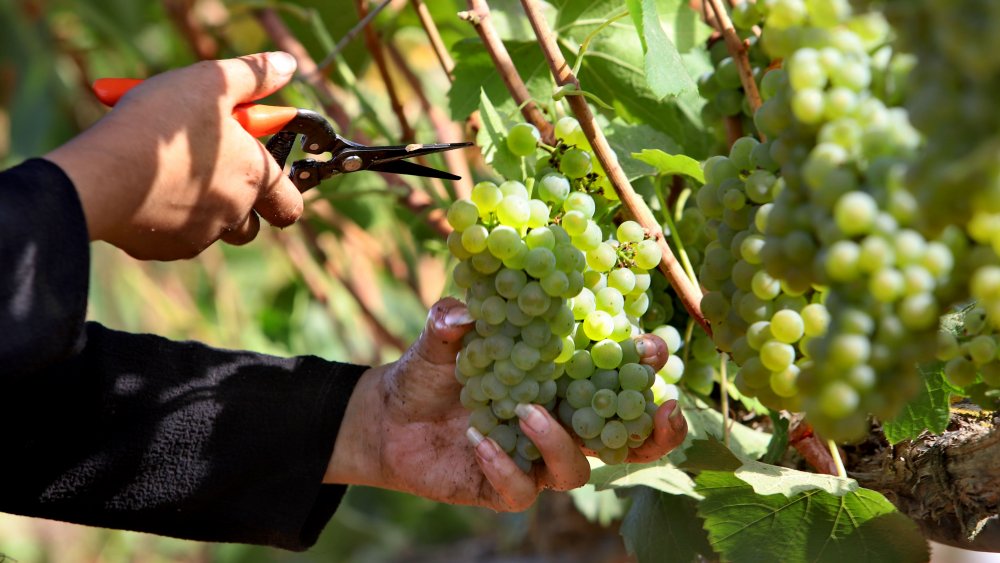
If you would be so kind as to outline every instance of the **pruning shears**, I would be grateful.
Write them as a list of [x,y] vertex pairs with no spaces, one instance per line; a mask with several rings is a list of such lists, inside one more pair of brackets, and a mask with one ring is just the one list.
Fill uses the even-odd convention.
[[[266,145],[268,151],[283,169],[298,134],[302,136],[301,147],[304,152],[317,155],[330,153],[330,160],[320,161],[310,158],[292,162],[289,178],[301,193],[333,176],[362,171],[370,171],[453,180],[459,180],[460,176],[404,160],[414,157],[471,146],[470,142],[435,144],[419,144],[380,146],[368,146],[351,141],[339,135],[327,120],[314,111],[286,106],[272,106],[248,103],[237,106],[232,115],[254,138],[272,135]],[[94,81],[93,90],[100,101],[111,108],[127,91],[141,83],[142,79],[103,78]]]

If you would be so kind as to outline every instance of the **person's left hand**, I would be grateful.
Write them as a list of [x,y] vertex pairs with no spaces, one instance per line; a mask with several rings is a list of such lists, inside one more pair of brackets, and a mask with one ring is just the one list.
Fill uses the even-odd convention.
[[[454,299],[442,299],[431,310],[426,328],[420,338],[397,362],[371,369],[363,375],[350,400],[324,481],[330,483],[361,484],[403,491],[442,502],[483,506],[502,511],[521,511],[530,506],[542,489],[568,490],[586,484],[591,470],[578,442],[541,405],[523,405],[518,408],[521,428],[540,450],[545,465],[537,464],[526,475],[493,440],[467,433],[469,413],[459,402],[460,385],[454,375],[456,354],[460,350],[462,336],[473,327],[465,305]],[[682,442],[688,429],[675,401],[668,401],[655,413],[653,434],[642,447],[631,451],[628,462],[657,460]],[[665,363],[668,354],[665,343],[653,335],[642,335],[642,361],[658,369]],[[478,444],[471,446],[466,436]]]

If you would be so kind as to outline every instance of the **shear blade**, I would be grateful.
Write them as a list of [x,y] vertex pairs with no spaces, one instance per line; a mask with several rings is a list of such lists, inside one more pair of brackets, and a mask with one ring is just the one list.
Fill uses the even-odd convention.
[[444,171],[403,160],[394,160],[387,162],[380,162],[373,164],[366,169],[369,170],[404,175],[437,178],[451,180],[460,180],[461,177]]

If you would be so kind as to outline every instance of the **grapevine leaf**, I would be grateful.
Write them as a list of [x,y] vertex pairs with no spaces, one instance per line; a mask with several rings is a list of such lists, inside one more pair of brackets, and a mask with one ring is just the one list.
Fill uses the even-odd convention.
[[[449,92],[449,111],[454,120],[463,121],[478,108],[481,89],[493,100],[505,100],[496,107],[503,115],[516,111],[516,105],[511,98],[500,74],[496,69],[491,58],[478,38],[469,38],[455,43],[451,50],[455,58],[454,79]],[[506,41],[505,45],[520,76],[524,80],[530,94],[535,100],[544,101],[550,98],[552,91],[549,69],[536,41]]]
[[920,366],[919,370],[923,380],[923,385],[918,396],[906,404],[901,412],[892,420],[883,422],[883,430],[888,441],[893,444],[909,439],[915,438],[926,429],[933,433],[940,433],[946,429],[949,421],[950,407],[949,398],[954,388],[944,379],[943,366],[939,361],[931,364]]
[[766,463],[776,463],[782,459],[787,449],[789,441],[789,419],[780,416],[776,411],[769,411],[769,417],[771,418],[774,429],[771,441],[769,442],[767,451],[761,460]]
[[520,158],[513,154],[506,145],[506,137],[508,128],[503,119],[491,102],[486,93],[483,89],[480,93],[480,104],[479,108],[482,125],[477,136],[476,144],[480,147],[485,162],[491,165],[498,174],[506,178],[520,178],[522,174]]
[[643,151],[644,147],[653,146],[663,147],[669,150],[680,150],[679,145],[669,136],[647,125],[639,124],[630,124],[620,119],[616,119],[603,128],[609,144],[615,152],[621,167],[630,181],[643,176],[653,176],[657,174],[656,168],[634,157],[637,151]]
[[775,560],[775,546],[781,545],[781,561],[794,562],[892,561],[903,563],[929,560],[928,546],[914,523],[900,513],[880,493],[862,488],[837,496],[820,489],[810,489],[789,497],[783,494],[760,495],[748,484],[731,472],[705,471],[696,478],[697,490],[706,497],[698,506],[698,515],[704,518],[711,545],[726,560],[736,563]]
[[683,92],[696,89],[694,82],[688,73],[677,49],[665,33],[661,24],[655,0],[642,0],[638,3],[634,1],[629,2],[630,11],[637,7],[640,11],[639,18],[632,10],[633,20],[638,19],[636,26],[644,52],[644,67],[647,82],[652,92],[660,98],[677,95]]
[[687,497],[666,494],[649,488],[641,487],[631,490],[632,503],[620,527],[627,551],[636,557],[640,563],[657,562],[667,560],[681,563],[700,560],[713,560],[718,558],[711,548],[694,500]]
[[[722,436],[723,417],[720,412],[707,406],[704,402],[685,394],[681,396],[681,404],[689,430],[684,442],[668,455],[675,466],[684,467],[688,448],[700,441],[708,440],[710,436],[718,441]],[[730,430],[729,435],[729,449],[740,459],[757,459],[765,453],[770,439],[770,434],[755,430],[729,419]]]
[[618,496],[614,490],[597,490],[593,485],[589,484],[569,491],[575,506],[587,519],[605,526],[622,517],[625,512],[626,501]]
[[643,485],[674,495],[683,495],[700,498],[694,491],[694,483],[688,474],[674,466],[665,456],[660,460],[649,463],[627,463],[614,465],[592,464],[590,483],[595,486],[597,491]]
[[760,495],[782,494],[788,497],[804,491],[818,489],[835,496],[842,496],[858,489],[858,485],[855,480],[824,474],[810,473],[750,460],[744,462],[742,466],[735,470],[735,475],[743,481],[751,485],[756,493]]
[[680,466],[687,470],[700,471],[704,470],[725,471],[734,471],[740,467],[744,461],[714,436],[710,435],[705,439],[694,441],[685,452],[686,458]]
[[[519,0],[491,0],[489,4],[490,17],[497,35],[503,40],[527,41],[536,42],[535,34]],[[555,23],[556,13],[555,9],[549,2],[541,1],[537,3],[544,18],[550,26]]]
[[704,174],[700,163],[696,160],[683,154],[671,154],[659,149],[644,149],[639,152],[632,153],[632,157],[657,169],[660,174],[680,174],[688,176],[703,184],[705,183]]

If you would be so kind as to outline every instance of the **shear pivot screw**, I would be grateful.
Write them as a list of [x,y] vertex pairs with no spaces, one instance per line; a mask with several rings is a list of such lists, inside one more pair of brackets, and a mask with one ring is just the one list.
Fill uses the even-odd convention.
[[312,150],[317,150],[319,147],[318,143],[313,143],[309,145],[309,149]]
[[362,159],[357,156],[350,156],[343,160],[342,168],[346,172],[352,172],[356,171],[360,169],[362,165]]
[[310,172],[306,171],[304,171],[299,173],[299,178],[304,180],[309,178],[311,176]]

